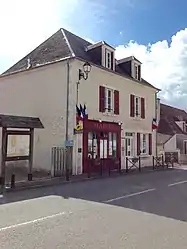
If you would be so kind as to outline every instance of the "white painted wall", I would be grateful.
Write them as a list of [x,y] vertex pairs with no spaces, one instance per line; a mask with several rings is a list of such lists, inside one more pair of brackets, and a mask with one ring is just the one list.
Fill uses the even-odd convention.
[[66,99],[66,90],[67,68],[67,61],[57,63],[31,70],[5,77],[0,78],[0,113],[25,116],[39,117],[45,128],[43,129],[36,129],[35,132],[34,155],[34,167],[50,170],[51,166],[51,148],[55,145],[63,145],[65,138],[65,121]]
[[176,135],[172,136],[164,145],[164,151],[167,152],[173,152],[177,150],[176,143]]

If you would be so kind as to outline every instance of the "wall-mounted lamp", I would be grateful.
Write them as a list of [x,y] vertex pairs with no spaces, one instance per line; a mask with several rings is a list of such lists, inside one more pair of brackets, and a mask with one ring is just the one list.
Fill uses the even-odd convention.
[[81,80],[83,78],[85,80],[89,79],[88,78],[88,74],[89,74],[91,70],[91,66],[89,62],[85,62],[83,66],[83,70],[79,69],[79,80]]
[[124,123],[120,122],[119,121],[118,125],[122,125]]

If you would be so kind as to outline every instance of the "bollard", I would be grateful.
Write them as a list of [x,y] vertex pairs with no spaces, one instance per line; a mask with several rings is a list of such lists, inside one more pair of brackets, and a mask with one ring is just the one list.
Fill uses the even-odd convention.
[[4,177],[0,177],[0,193],[2,194],[4,190],[5,182],[5,178]]
[[120,174],[122,174],[121,167],[121,161],[119,157],[118,163],[119,169],[118,167],[119,173]]
[[126,173],[128,173],[128,158],[126,156]]
[[12,174],[11,177],[11,189],[15,188],[15,174]]
[[155,168],[155,164],[154,166],[155,161],[154,160],[154,155],[153,157],[153,171]]
[[88,160],[88,173],[87,171],[88,175],[88,179],[89,178],[91,177],[90,166],[91,160]]
[[108,171],[109,177],[111,174],[111,167],[110,163],[112,162],[109,162],[108,167]]
[[141,157],[139,155],[139,172],[141,172]]
[[32,181],[32,173],[29,173],[28,176],[28,181]]
[[100,163],[100,175],[103,176],[103,160],[101,160]]
[[164,156],[162,154],[161,159],[162,157],[162,167],[166,166],[164,164]]

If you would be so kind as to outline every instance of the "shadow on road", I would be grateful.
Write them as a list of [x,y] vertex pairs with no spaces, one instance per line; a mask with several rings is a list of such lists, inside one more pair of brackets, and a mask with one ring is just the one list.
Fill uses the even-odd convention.
[[[0,199],[0,205],[14,202],[18,202],[26,200],[39,198],[53,195],[60,196],[65,199],[73,198],[102,203],[105,205],[113,205],[158,215],[187,222],[187,214],[186,210],[187,202],[187,183],[168,187],[169,184],[181,181],[187,180],[187,171],[185,170],[173,169],[175,170],[160,171],[142,174],[136,174],[125,176],[105,178],[82,182],[62,185],[50,187],[46,187],[29,190],[25,190],[17,192],[5,193]],[[123,197],[130,194],[136,193],[153,188],[157,190],[126,198]],[[118,198],[121,197],[121,199],[112,201],[106,204],[105,202],[112,199]]]

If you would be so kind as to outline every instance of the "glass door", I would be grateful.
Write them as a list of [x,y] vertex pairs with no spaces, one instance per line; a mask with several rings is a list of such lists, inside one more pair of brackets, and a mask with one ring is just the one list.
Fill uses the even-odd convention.
[[106,159],[108,156],[108,137],[106,133],[101,132],[100,135],[99,141],[100,149],[100,159]]

